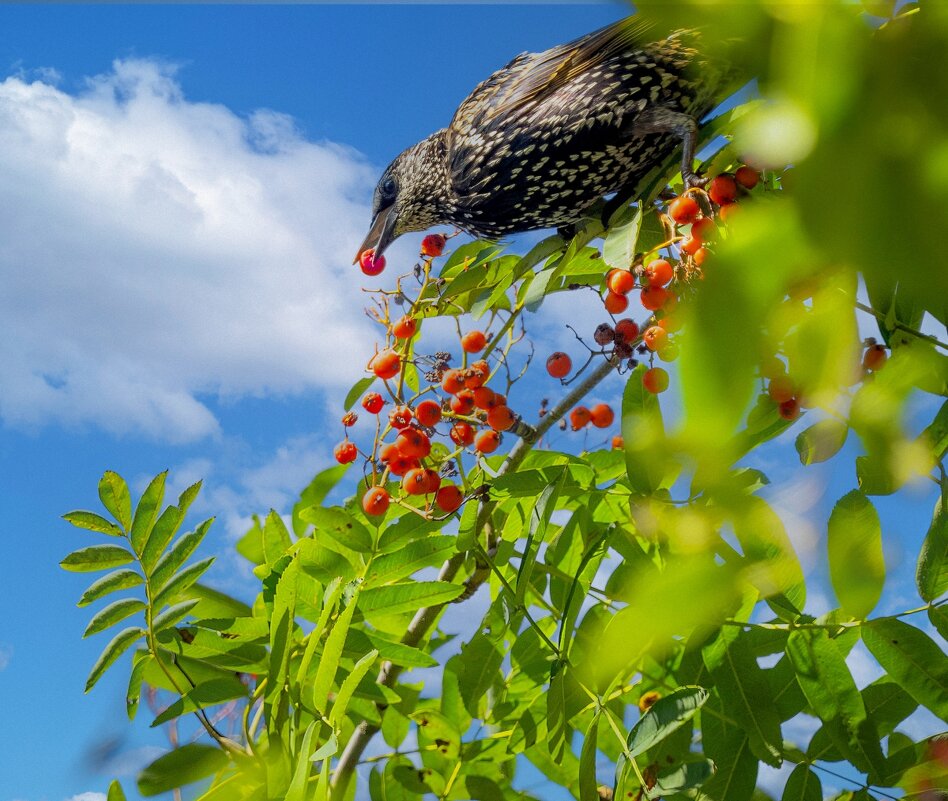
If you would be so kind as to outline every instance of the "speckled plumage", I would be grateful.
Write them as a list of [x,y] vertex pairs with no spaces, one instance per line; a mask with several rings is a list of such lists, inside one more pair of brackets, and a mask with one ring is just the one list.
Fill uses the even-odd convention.
[[578,221],[592,204],[610,192],[632,187],[654,166],[667,158],[684,139],[686,147],[686,180],[694,182],[688,150],[693,147],[698,122],[719,100],[723,70],[701,59],[695,31],[678,31],[658,43],[641,45],[641,29],[627,20],[539,54],[523,53],[478,85],[459,107],[449,125],[400,154],[384,172],[375,191],[372,229],[363,246],[382,251],[396,236],[440,224],[453,225],[479,237],[496,238],[521,231],[566,225]]

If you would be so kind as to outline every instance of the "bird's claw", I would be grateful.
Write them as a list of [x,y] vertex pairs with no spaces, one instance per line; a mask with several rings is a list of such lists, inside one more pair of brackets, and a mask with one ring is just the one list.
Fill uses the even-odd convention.
[[683,174],[684,187],[686,191],[695,188],[701,189],[709,182],[709,178],[701,176],[693,172],[687,172]]

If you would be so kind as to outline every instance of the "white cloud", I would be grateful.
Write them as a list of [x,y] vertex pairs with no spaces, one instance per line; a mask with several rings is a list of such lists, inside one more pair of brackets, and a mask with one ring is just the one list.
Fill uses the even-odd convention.
[[99,792],[84,792],[73,796],[65,801],[106,801],[106,794]]
[[214,397],[293,393],[322,388],[345,389],[362,371],[362,358],[339,358],[343,353],[369,354],[374,334],[362,314],[364,276],[349,263],[369,221],[366,201],[376,174],[356,152],[336,144],[305,142],[288,117],[265,109],[243,119],[221,105],[191,102],[183,95],[172,67],[147,60],[116,61],[110,73],[92,78],[78,96],[58,90],[49,71],[30,83],[23,72],[0,83],[0,280],[0,357],[5,369],[0,387],[0,417],[7,425],[92,424],[114,432],[139,432],[169,440],[186,441],[217,432],[218,422],[204,401]]

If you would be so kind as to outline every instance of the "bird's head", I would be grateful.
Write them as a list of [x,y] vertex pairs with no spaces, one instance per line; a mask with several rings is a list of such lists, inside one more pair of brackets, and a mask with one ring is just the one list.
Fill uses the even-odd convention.
[[399,154],[384,171],[375,188],[372,207],[372,222],[369,231],[356,256],[356,262],[366,249],[373,248],[377,259],[395,239],[405,233],[425,230],[434,225],[448,221],[444,215],[449,187],[445,159],[444,132],[440,131]]

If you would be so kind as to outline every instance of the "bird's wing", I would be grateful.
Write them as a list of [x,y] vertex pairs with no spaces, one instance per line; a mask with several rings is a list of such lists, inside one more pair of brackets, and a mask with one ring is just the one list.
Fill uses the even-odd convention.
[[639,46],[650,25],[640,20],[627,18],[571,42],[537,54],[523,53],[483,81],[459,106],[449,127],[448,162],[456,186],[462,186],[470,162],[477,160],[477,154],[492,133],[514,130],[518,120],[528,115],[553,94],[579,76],[583,75],[610,58]]

